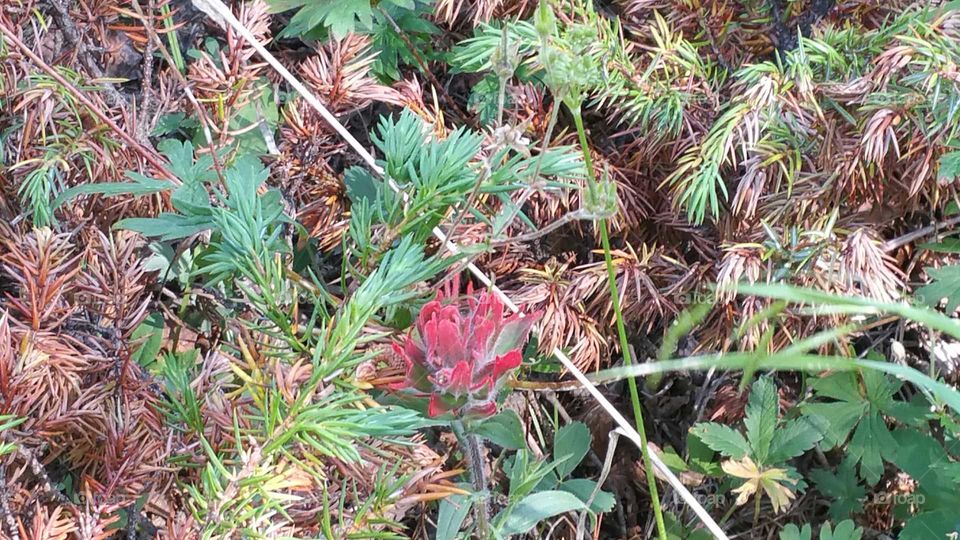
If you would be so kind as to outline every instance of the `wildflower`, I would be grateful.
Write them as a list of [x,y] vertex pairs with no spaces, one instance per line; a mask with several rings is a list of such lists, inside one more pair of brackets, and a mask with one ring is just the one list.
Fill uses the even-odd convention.
[[741,460],[729,460],[721,464],[721,468],[729,475],[745,479],[745,483],[732,491],[738,494],[736,505],[744,505],[751,496],[761,496],[761,492],[765,492],[769,498],[775,513],[785,510],[796,496],[791,486],[795,488],[797,481],[791,478],[787,470],[779,468],[764,468],[755,464],[748,455]]
[[503,382],[511,372],[522,363],[522,355],[520,350],[539,314],[529,315],[515,314],[504,318],[504,306],[497,297],[485,291],[476,297],[469,286],[464,302],[454,297],[457,286],[456,279],[453,286],[423,307],[416,322],[416,336],[411,332],[402,345],[394,343],[394,349],[405,361],[407,368],[405,380],[394,387],[430,396],[428,414],[433,418],[448,412],[460,417],[481,417],[493,415],[497,410],[496,399]]

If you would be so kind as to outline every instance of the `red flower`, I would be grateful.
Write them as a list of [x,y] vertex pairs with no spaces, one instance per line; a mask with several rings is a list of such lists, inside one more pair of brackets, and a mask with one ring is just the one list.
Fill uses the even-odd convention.
[[455,297],[459,280],[454,279],[453,286],[439,293],[437,298],[423,306],[416,323],[416,337],[412,331],[402,345],[394,344],[394,349],[405,361],[407,368],[405,381],[396,385],[394,389],[411,391],[423,396],[430,395],[428,414],[433,417],[450,412],[459,416],[489,416],[497,411],[496,399],[503,382],[523,362],[520,350],[539,314],[527,315],[515,314],[504,318],[504,306],[497,297],[485,291],[474,297],[470,286],[463,302]]

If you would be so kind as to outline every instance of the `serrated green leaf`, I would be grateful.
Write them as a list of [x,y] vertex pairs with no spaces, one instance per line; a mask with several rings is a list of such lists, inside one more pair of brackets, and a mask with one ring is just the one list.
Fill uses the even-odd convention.
[[691,428],[691,432],[697,436],[702,442],[715,451],[725,456],[737,459],[741,459],[749,453],[751,449],[749,444],[742,434],[728,426],[716,423],[702,423]]
[[302,24],[303,33],[321,24],[331,32],[335,38],[341,39],[350,33],[354,33],[357,29],[368,30],[371,26],[373,18],[373,11],[369,0],[320,0],[307,3],[291,20],[291,25],[295,22],[299,23],[295,28],[300,29]]
[[839,464],[835,473],[822,469],[814,469],[808,475],[822,494],[833,499],[830,509],[830,514],[833,519],[841,520],[850,517],[851,513],[862,511],[866,490],[859,482],[856,473],[855,461],[848,457]]
[[887,374],[872,370],[863,370],[860,374],[862,389],[855,374],[835,374],[813,382],[817,397],[831,397],[839,400],[827,403],[808,403],[801,406],[801,410],[824,434],[823,446],[827,449],[843,444],[852,431],[847,448],[848,455],[860,466],[860,476],[871,485],[875,484],[883,474],[884,461],[892,461],[897,454],[897,443],[886,424],[884,414],[905,413],[903,403],[893,399],[903,383]]
[[[891,460],[898,468],[919,483],[919,492],[923,497],[923,502],[916,505],[925,510],[932,510],[938,508],[957,508],[960,504],[960,493],[957,489],[958,474],[960,474],[960,465],[951,457],[942,444],[929,434],[915,429],[902,428],[892,431],[898,450]],[[952,443],[947,443],[949,448]]]
[[894,396],[899,390],[902,385],[901,382],[880,372],[869,370],[864,370],[861,374],[866,397],[874,408],[881,411],[886,411],[894,402]]
[[197,184],[207,181],[214,181],[217,177],[216,172],[212,170],[213,160],[209,154],[203,154],[195,159],[193,145],[188,141],[179,141],[175,139],[166,139],[157,144],[157,148],[166,156],[169,162],[168,169],[185,184]]
[[[495,121],[499,107],[499,79],[494,75],[490,74],[484,78],[472,88],[468,101],[468,109],[477,114],[481,123],[485,125],[491,124]],[[505,107],[509,106],[507,97],[505,96]]]
[[663,449],[661,456],[661,461],[670,469],[675,472],[681,472],[689,470],[688,466],[681,456],[671,447],[668,447]]
[[828,403],[808,403],[801,406],[803,412],[819,430],[822,436],[822,448],[831,449],[846,442],[853,428],[870,406],[865,402],[853,402],[839,401]]
[[777,429],[771,442],[768,457],[769,463],[779,463],[801,455],[816,445],[823,437],[817,427],[807,418],[802,417],[786,422]]
[[779,396],[775,385],[770,377],[760,377],[752,386],[748,401],[744,423],[746,430],[746,437],[751,449],[751,455],[758,464],[766,464],[774,434],[778,423],[779,405]]
[[827,397],[839,400],[853,402],[860,401],[861,397],[858,381],[858,374],[853,372],[846,371],[832,374],[824,377],[820,377],[812,380],[810,385],[820,397]]
[[884,471],[884,460],[891,461],[896,453],[897,445],[879,412],[871,411],[858,424],[848,446],[849,455],[860,462],[860,476],[870,485],[874,485],[878,482]]

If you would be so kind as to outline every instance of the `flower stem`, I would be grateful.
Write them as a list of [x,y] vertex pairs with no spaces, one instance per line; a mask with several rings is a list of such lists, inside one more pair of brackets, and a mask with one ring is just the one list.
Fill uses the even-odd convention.
[[475,518],[477,525],[479,538],[490,538],[489,525],[489,510],[486,497],[487,483],[484,470],[484,465],[480,439],[474,434],[467,432],[462,421],[456,420],[450,424],[464,452],[472,485],[477,497],[474,503]]
[[[509,215],[503,222],[503,228],[508,227],[526,202],[535,192],[545,153],[547,152],[549,143],[558,118],[559,102],[555,102],[553,106],[544,137],[541,142],[540,149],[535,166],[533,174],[530,180],[530,185],[526,186],[512,209],[508,209]],[[494,237],[499,236],[502,231],[494,230]],[[512,242],[514,239],[510,238],[505,240]]]
[[[629,377],[628,383],[637,431],[640,435],[642,456],[659,538],[663,540],[667,539],[652,463],[650,459],[638,389],[635,377]],[[619,300],[619,294],[611,251],[606,219],[600,219],[598,221],[607,272],[612,304],[616,320],[616,326],[625,365],[632,364],[627,337]],[[587,141],[580,108],[578,107],[572,111],[584,159],[588,180],[588,189],[596,189],[597,182]]]

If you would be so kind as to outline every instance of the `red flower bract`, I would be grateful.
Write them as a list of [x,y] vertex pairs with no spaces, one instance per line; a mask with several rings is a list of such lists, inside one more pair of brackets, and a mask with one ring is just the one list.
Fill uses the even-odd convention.
[[497,411],[496,399],[503,382],[511,372],[522,363],[521,349],[540,313],[528,315],[516,314],[504,318],[504,306],[497,297],[485,291],[475,296],[469,286],[466,298],[457,298],[458,282],[455,278],[452,286],[438,294],[437,298],[424,306],[419,314],[415,332],[411,331],[402,345],[394,343],[394,349],[405,361],[407,368],[405,380],[393,389],[412,391],[422,396],[430,395],[428,414],[433,417],[449,412],[459,417],[480,417],[492,415]]

